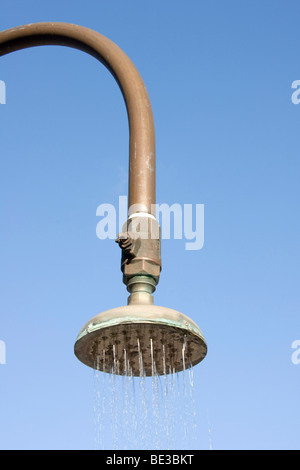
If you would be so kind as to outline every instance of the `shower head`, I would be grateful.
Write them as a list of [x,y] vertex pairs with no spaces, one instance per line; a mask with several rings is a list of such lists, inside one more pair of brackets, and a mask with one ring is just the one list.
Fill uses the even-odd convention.
[[162,375],[182,371],[201,362],[207,354],[207,346],[201,330],[190,318],[175,310],[169,308],[153,305],[153,293],[155,289],[156,281],[150,276],[144,275],[134,277],[128,280],[127,288],[130,293],[127,306],[120,307],[109,310],[97,315],[84,325],[79,334],[75,343],[75,354],[79,360],[88,366],[97,370],[118,375],[145,376]]
[[202,361],[207,353],[207,347],[202,333],[198,327],[191,319],[179,312],[168,308],[144,304],[136,305],[135,304],[108,310],[94,317],[81,329],[75,344],[75,354],[79,360],[88,366],[101,371],[119,375],[142,376],[151,376],[179,372]]
[[113,309],[96,316],[82,328],[75,344],[75,355],[84,363],[93,368],[118,374],[149,375],[177,372],[198,363],[206,356],[207,348],[202,333],[194,322],[179,312],[163,307],[153,306],[152,295],[159,281],[161,269],[161,244],[160,227],[155,218],[156,207],[155,188],[155,136],[154,121],[149,97],[141,76],[128,56],[115,44],[104,36],[90,29],[66,23],[48,22],[24,25],[0,32],[0,57],[21,49],[44,45],[60,45],[78,49],[87,53],[94,57],[110,71],[121,89],[127,109],[129,126],[129,179],[128,220],[116,241],[122,250],[121,268],[123,273],[123,281],[130,293],[128,306]]

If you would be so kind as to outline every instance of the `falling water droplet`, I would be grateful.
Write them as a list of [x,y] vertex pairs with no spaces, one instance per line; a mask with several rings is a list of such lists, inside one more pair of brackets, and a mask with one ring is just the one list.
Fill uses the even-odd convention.
[[168,380],[167,374],[166,363],[166,355],[165,346],[163,343],[162,347],[163,353],[163,362],[164,384],[164,393],[165,417],[164,421],[165,425],[165,433],[167,441],[167,446],[168,450],[170,449],[171,445],[170,440],[171,436],[170,427],[170,420],[169,401]]
[[213,450],[212,440],[211,429],[210,421],[209,416],[207,411],[208,428],[209,442],[209,450]]

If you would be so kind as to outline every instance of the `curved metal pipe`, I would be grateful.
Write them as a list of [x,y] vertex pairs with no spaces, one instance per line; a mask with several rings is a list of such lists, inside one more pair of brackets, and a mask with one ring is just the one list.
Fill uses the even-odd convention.
[[[43,45],[60,45],[75,48],[86,52],[96,58],[108,68],[120,86],[127,108],[130,135],[129,176],[129,217],[125,231],[117,240],[122,249],[122,263],[123,279],[130,293],[129,305],[108,311],[93,318],[81,331],[75,343],[75,354],[84,363],[99,370],[122,374],[145,375],[163,374],[180,371],[203,360],[208,350],[201,331],[189,318],[176,311],[152,305],[152,294],[158,282],[161,268],[160,249],[160,232],[158,223],[154,218],[148,215],[155,211],[155,135],[153,118],[150,101],[144,84],[139,73],[129,58],[118,46],[101,34],[84,27],[63,23],[38,23],[26,25],[0,32],[0,56],[22,49]],[[138,236],[133,228],[139,225]],[[142,237],[147,232],[148,238]]]
[[122,92],[126,105],[128,115],[130,139],[129,158],[129,190],[128,203],[129,209],[135,205],[134,213],[139,211],[153,213],[155,202],[155,134],[153,117],[150,100],[142,78],[134,65],[125,53],[114,43],[103,35],[88,28],[72,24],[47,22],[21,26],[0,32],[0,56],[22,49],[44,45],[58,45],[72,47],[86,52],[100,61],[112,74],[116,80]]

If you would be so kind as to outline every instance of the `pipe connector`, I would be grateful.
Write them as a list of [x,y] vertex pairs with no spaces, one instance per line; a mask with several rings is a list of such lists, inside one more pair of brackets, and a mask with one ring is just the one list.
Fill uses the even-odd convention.
[[127,289],[130,294],[128,298],[128,305],[153,305],[153,294],[156,288],[156,283],[155,279],[150,276],[135,276],[130,279],[127,284]]
[[132,278],[145,276],[152,278],[155,287],[158,284],[161,270],[161,233],[159,224],[154,217],[148,214],[137,213],[130,216],[123,228],[123,232],[119,234],[116,240],[122,250],[121,269],[123,273],[123,283],[128,286]]

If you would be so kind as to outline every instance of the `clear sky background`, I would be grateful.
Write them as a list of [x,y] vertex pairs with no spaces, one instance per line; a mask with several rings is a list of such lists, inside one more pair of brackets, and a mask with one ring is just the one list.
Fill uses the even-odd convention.
[[[299,449],[300,391],[300,365],[292,364],[292,343],[300,338],[299,254],[300,105],[292,104],[292,82],[300,79],[299,40],[299,1],[257,1],[101,0],[72,1],[2,0],[0,7],[0,30],[39,21],[59,21],[79,24],[97,30],[117,43],[132,59],[145,81],[153,107],[157,142],[157,197],[158,203],[205,204],[205,244],[201,251],[185,251],[185,240],[163,240],[163,270],[154,303],[180,310],[201,326],[210,351],[204,362],[194,368],[198,426],[202,430],[197,447],[220,449]],[[81,326],[97,313],[126,303],[127,295],[120,271],[120,252],[115,242],[96,238],[96,208],[102,203],[117,204],[119,195],[127,195],[128,133],[126,110],[118,86],[105,68],[89,55],[65,47],[42,47],[19,52],[0,58],[0,78],[7,86],[6,105],[0,105],[1,149],[0,204],[0,339],[6,343],[6,365],[0,365],[0,449],[93,449],[95,441],[94,384],[92,370],[82,365],[73,355],[73,345]]]

